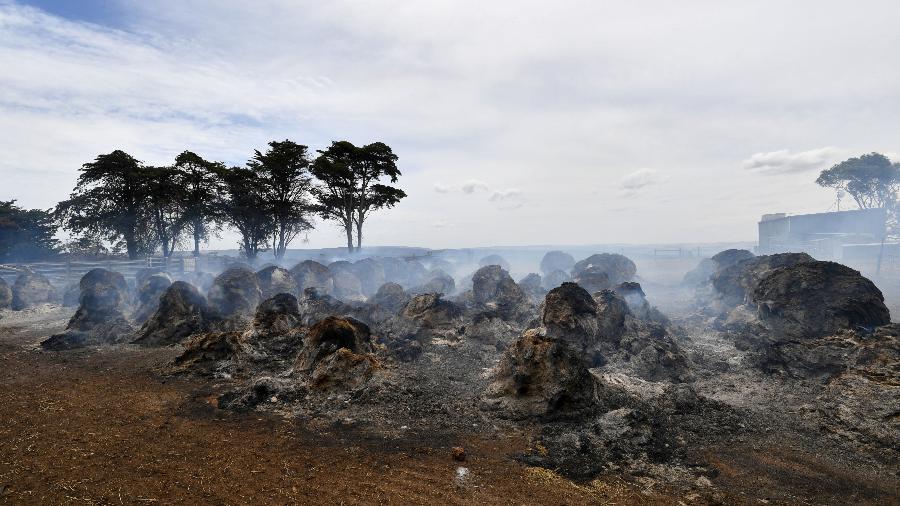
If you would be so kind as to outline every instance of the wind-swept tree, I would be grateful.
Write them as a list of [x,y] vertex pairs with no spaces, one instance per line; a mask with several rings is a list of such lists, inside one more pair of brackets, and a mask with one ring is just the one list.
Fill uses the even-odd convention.
[[333,142],[328,149],[322,151],[313,166],[313,173],[321,183],[315,191],[319,201],[318,211],[322,217],[337,221],[345,230],[348,240],[348,251],[353,251],[352,234],[354,227],[356,232],[356,249],[361,250],[364,223],[371,213],[379,209],[392,207],[407,195],[403,190],[379,182],[385,178],[391,183],[396,183],[401,174],[396,165],[397,157],[386,144],[378,142],[358,147],[347,141]]
[[48,258],[58,254],[58,241],[54,238],[57,228],[50,212],[38,209],[28,210],[15,205],[15,200],[0,201],[0,262],[11,261],[25,261]]
[[144,172],[140,162],[120,149],[98,157],[94,161],[83,165],[74,190],[69,199],[59,203],[54,212],[66,229],[79,234],[87,234],[98,237],[102,236],[113,242],[123,238],[130,260],[152,249],[152,238],[147,235],[148,229],[142,221],[142,215],[147,199],[144,183]]
[[259,252],[267,250],[267,242],[273,227],[273,222],[268,214],[266,195],[266,189],[259,175],[249,168],[234,167],[223,172],[222,175],[225,186],[225,194],[220,203],[220,214],[226,222],[239,232],[241,239],[239,244],[241,252],[248,260],[252,261],[256,259]]
[[893,163],[884,155],[877,153],[869,153],[856,158],[851,158],[822,171],[815,183],[825,187],[830,187],[840,191],[844,191],[852,197],[860,209],[879,208],[891,208],[897,200],[897,194],[900,187],[900,165]]
[[309,172],[310,161],[307,154],[308,147],[286,140],[281,142],[274,141],[269,143],[269,149],[264,154],[257,150],[254,156],[247,164],[248,168],[254,171],[261,185],[269,217],[271,221],[270,244],[276,259],[282,259],[288,246],[299,234],[312,228],[312,224],[309,218],[314,209],[310,198],[312,187],[312,179]]
[[171,167],[143,167],[143,187],[146,194],[145,212],[147,213],[148,223],[154,234],[156,241],[160,246],[164,257],[168,258],[172,255],[184,229],[183,213],[184,189],[177,170]]
[[176,157],[174,168],[177,172],[179,182],[182,186],[182,210],[181,221],[187,232],[192,235],[194,247],[193,256],[198,257],[200,253],[200,243],[208,239],[211,232],[215,230],[218,223],[223,220],[222,209],[222,201],[226,192],[226,186],[222,175],[226,169],[223,163],[208,161],[190,151],[184,151]]

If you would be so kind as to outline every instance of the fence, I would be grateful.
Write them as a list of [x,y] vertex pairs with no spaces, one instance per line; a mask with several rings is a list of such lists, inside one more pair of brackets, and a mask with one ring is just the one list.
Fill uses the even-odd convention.
[[217,272],[223,269],[229,259],[225,257],[207,256],[198,258],[190,257],[178,257],[174,258],[152,257],[136,260],[65,261],[59,262],[42,262],[15,264],[0,264],[0,277],[11,285],[20,274],[29,270],[43,275],[52,283],[57,286],[66,286],[79,280],[87,272],[96,268],[102,268],[118,272],[127,278],[132,278],[141,270],[150,268],[162,270],[174,274],[197,271],[204,271]]

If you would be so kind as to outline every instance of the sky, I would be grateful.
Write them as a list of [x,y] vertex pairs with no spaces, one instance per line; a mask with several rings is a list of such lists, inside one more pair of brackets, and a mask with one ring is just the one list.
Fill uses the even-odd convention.
[[[395,208],[372,215],[365,232],[368,244],[455,247],[503,245],[713,242],[756,240],[758,217],[771,212],[807,213],[835,210],[835,192],[814,185],[817,172],[851,156],[877,151],[900,161],[900,28],[900,3],[892,1],[514,1],[452,0],[402,1],[62,0],[0,1],[0,200],[16,199],[25,208],[49,208],[69,195],[82,164],[118,148],[149,164],[170,164],[183,149],[232,165],[242,164],[270,140],[290,139],[320,150],[335,140],[388,143],[399,157],[400,186],[410,195]],[[303,247],[342,246],[343,237],[336,224],[319,221]],[[228,233],[210,243],[211,248],[233,248],[236,237]]]

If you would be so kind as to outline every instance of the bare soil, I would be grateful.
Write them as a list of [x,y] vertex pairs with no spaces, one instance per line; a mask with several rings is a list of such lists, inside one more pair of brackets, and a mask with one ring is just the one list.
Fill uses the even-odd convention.
[[[736,445],[692,449],[696,456],[714,464],[719,474],[688,489],[674,489],[660,484],[609,476],[587,483],[572,483],[547,470],[525,467],[510,456],[529,445],[529,433],[511,433],[489,440],[476,434],[426,435],[407,441],[378,439],[358,429],[338,426],[322,427],[312,421],[258,413],[241,414],[216,408],[216,394],[228,386],[189,377],[172,377],[163,371],[178,349],[153,350],[121,346],[69,352],[44,352],[35,348],[37,341],[63,328],[71,311],[49,307],[0,319],[0,504],[251,504],[679,504],[898,504],[897,480],[869,475],[773,437]],[[463,463],[452,459],[452,447],[464,446],[467,456]],[[469,470],[463,479],[458,478],[460,466]]]

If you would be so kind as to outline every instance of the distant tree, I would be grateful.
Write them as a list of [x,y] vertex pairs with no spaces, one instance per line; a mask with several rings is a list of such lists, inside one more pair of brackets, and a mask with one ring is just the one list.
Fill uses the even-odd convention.
[[41,260],[54,256],[58,253],[58,241],[54,238],[57,228],[51,212],[37,209],[27,210],[15,205],[15,200],[9,201],[0,201],[0,262]]
[[58,204],[54,212],[65,228],[79,235],[87,234],[98,237],[104,237],[112,242],[123,239],[130,259],[138,258],[142,254],[153,250],[154,242],[152,232],[145,220],[144,207],[147,201],[147,195],[144,184],[144,170],[140,162],[120,149],[108,154],[100,155],[92,162],[84,164],[70,198]]
[[897,199],[897,194],[900,187],[900,165],[891,162],[888,158],[881,154],[875,152],[855,158],[851,158],[822,171],[816,181],[820,186],[833,188],[839,191],[844,191],[852,197],[860,209],[879,208],[892,208]]
[[380,179],[387,178],[391,183],[395,183],[401,174],[396,165],[397,157],[386,144],[378,142],[358,147],[347,141],[333,142],[328,149],[321,151],[313,166],[312,172],[321,183],[315,190],[319,201],[318,213],[324,218],[336,221],[345,229],[348,241],[348,251],[353,252],[352,235],[354,227],[356,232],[356,249],[361,250],[364,223],[371,213],[378,209],[392,207],[407,195],[398,188],[381,183]]
[[184,230],[183,209],[183,204],[185,200],[184,187],[181,180],[179,171],[172,167],[144,167],[142,171],[142,186],[146,194],[144,211],[147,215],[148,223],[152,230],[156,242],[161,247],[163,256],[168,259],[172,254]]
[[226,169],[222,163],[208,161],[191,151],[185,151],[176,157],[174,168],[178,175],[177,179],[181,185],[182,209],[181,221],[186,230],[192,235],[194,247],[193,255],[197,257],[200,253],[200,243],[208,239],[210,234],[223,219],[222,210],[222,200],[225,196],[226,186],[222,175]]
[[261,178],[253,169],[234,167],[222,172],[222,177],[225,184],[225,192],[224,197],[220,202],[219,212],[225,221],[239,232],[241,237],[240,246],[241,253],[250,261],[256,260],[259,252],[267,250],[267,242],[273,229],[273,222],[268,213],[266,194],[266,189]]
[[257,150],[254,156],[247,164],[248,168],[254,171],[262,187],[266,210],[271,221],[270,244],[276,259],[282,259],[288,246],[299,234],[312,228],[310,217],[314,209],[311,201],[312,179],[309,172],[310,161],[308,157],[306,146],[286,140],[281,142],[274,141],[269,143],[269,149],[264,154]]

